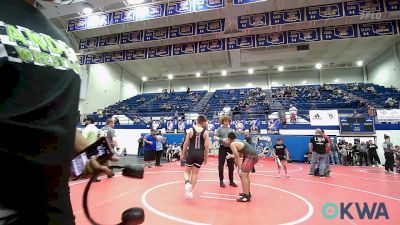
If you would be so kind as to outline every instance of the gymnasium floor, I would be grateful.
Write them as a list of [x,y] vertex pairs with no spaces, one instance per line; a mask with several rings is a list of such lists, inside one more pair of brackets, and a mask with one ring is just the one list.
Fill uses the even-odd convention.
[[[216,158],[211,158],[208,164],[201,169],[198,183],[195,188],[193,201],[184,199],[183,168],[175,163],[168,163],[161,167],[145,169],[145,176],[143,180],[138,180],[122,177],[119,173],[112,179],[105,179],[93,185],[89,195],[89,204],[90,210],[95,220],[103,224],[115,224],[120,222],[121,213],[127,208],[139,206],[145,209],[146,219],[144,224],[151,225],[193,224],[204,225],[256,225],[279,224],[379,224],[400,224],[400,174],[384,174],[384,168],[332,166],[332,178],[308,177],[309,164],[293,163],[288,165],[290,178],[275,178],[276,172],[275,165],[272,161],[262,160],[256,165],[257,172],[251,176],[253,198],[251,203],[238,203],[234,200],[242,189],[233,187],[219,188]],[[371,210],[373,203],[384,203],[389,216],[388,220],[382,216],[377,220],[360,219],[357,209],[354,203],[348,210],[355,219],[340,219],[340,202],[347,204],[351,202],[357,202],[361,205],[366,202]],[[70,183],[71,191],[71,200],[78,225],[89,224],[84,215],[82,207],[82,196],[86,181],[76,181]],[[339,214],[335,219],[329,220],[324,217],[322,213],[323,205],[329,202],[335,203],[339,208]],[[240,178],[235,173],[235,181],[239,184]],[[332,208],[327,208],[327,214],[332,215]],[[130,161],[125,159],[119,162],[123,164]],[[375,216],[377,212],[378,204],[375,209]]]

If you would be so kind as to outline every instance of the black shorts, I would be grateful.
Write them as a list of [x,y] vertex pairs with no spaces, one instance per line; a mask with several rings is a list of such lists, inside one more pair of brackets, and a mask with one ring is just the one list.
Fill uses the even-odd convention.
[[278,157],[280,161],[285,160],[287,160],[286,157],[287,156],[278,156]]
[[154,161],[156,156],[156,151],[154,150],[155,151],[151,150],[145,150],[144,153],[144,161]]
[[196,166],[195,167],[199,169],[204,161],[204,152],[202,151],[191,151],[189,150],[188,154],[186,159],[185,166],[190,167]]

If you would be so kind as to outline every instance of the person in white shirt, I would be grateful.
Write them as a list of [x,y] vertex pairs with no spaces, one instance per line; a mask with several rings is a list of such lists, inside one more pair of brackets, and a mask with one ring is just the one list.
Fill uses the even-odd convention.
[[223,107],[223,112],[225,115],[229,115],[231,110],[231,106],[230,108],[229,105],[225,105],[224,109]]
[[294,123],[297,121],[297,114],[298,110],[293,104],[291,105],[290,106],[289,110],[290,116],[290,120],[293,124]]
[[98,138],[98,134],[99,130],[94,124],[94,119],[90,117],[88,117],[85,122],[86,122],[86,127],[82,130],[82,134],[85,139],[91,144],[95,142]]

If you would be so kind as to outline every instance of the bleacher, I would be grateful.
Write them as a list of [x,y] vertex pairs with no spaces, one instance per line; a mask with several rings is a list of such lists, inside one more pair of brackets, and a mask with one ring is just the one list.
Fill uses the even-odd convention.
[[[232,111],[234,107],[240,105],[240,119],[264,119],[265,99],[271,103],[270,114],[283,109],[287,111],[292,103],[299,109],[299,114],[308,115],[308,110],[313,109],[339,109],[339,114],[350,114],[356,111],[361,114],[367,114],[367,105],[371,105],[377,108],[381,108],[385,107],[385,102],[388,98],[392,98],[397,102],[390,108],[398,108],[400,100],[400,92],[391,88],[386,88],[378,85],[370,84],[331,84],[322,86],[318,85],[312,85],[277,87],[272,88],[272,96],[267,97],[266,91],[258,88],[231,89],[225,90],[218,90],[213,93],[208,101],[199,113],[203,113],[209,118],[213,118],[215,114],[221,115],[224,107],[229,106]],[[126,115],[130,118],[149,117],[172,117],[178,112],[179,114],[192,112],[197,113],[194,109],[201,100],[207,93],[206,91],[191,91],[193,92],[159,93],[149,93],[138,95],[115,104],[108,107],[103,110],[103,115],[100,119],[94,112],[95,121],[104,122],[109,115]],[[316,97],[314,91],[318,90],[319,94]],[[369,87],[373,87],[375,91],[368,90]],[[285,90],[289,90],[290,94],[286,93]]]

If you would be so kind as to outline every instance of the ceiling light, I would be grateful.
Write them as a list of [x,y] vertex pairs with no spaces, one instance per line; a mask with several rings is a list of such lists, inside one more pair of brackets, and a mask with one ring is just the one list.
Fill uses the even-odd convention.
[[201,75],[200,71],[199,73],[198,71],[196,74],[196,77],[200,77]]
[[334,81],[335,83],[339,83],[340,82],[339,79],[335,79]]
[[142,81],[147,81],[148,79],[148,78],[144,76],[143,78],[142,76]]
[[321,69],[322,68],[322,64],[321,63],[317,63],[315,66],[316,69]]
[[248,83],[247,86],[248,87],[250,87],[254,85],[252,83]]
[[133,5],[140,4],[145,2],[145,0],[127,0],[128,4]]
[[278,86],[278,83],[277,82],[273,82],[272,81],[271,86]]
[[164,89],[160,88],[158,90],[159,92],[163,92],[161,91]]
[[281,72],[285,69],[284,68],[283,66],[278,66],[278,71]]
[[224,69],[221,73],[222,76],[226,76],[227,75],[227,71],[225,70]]
[[206,85],[202,87],[204,88],[202,89],[208,90],[208,86]]
[[248,70],[248,74],[253,74],[254,73],[254,69],[253,68],[249,68]]
[[358,65],[359,67],[363,66],[363,61],[357,61],[356,65],[357,63],[357,67]]
[[302,83],[304,84],[307,84],[307,81],[305,80],[304,79]]
[[168,79],[172,80],[173,79],[173,75],[172,74],[168,74]]
[[86,15],[93,13],[93,8],[89,7],[90,6],[85,6],[83,9],[83,13]]
[[230,84],[226,84],[225,87],[228,88],[230,87]]
[[180,87],[180,91],[185,91],[185,87]]

